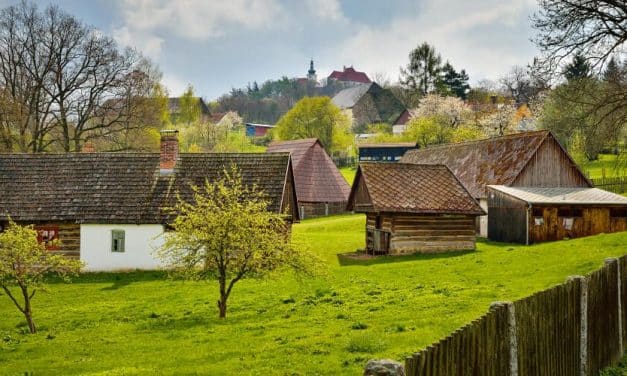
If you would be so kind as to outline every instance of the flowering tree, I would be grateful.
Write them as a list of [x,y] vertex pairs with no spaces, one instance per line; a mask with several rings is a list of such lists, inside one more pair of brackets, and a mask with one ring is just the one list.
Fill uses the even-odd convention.
[[0,235],[0,287],[24,316],[28,324],[30,333],[36,333],[36,327],[33,319],[32,306],[31,302],[36,292],[43,289],[45,276],[50,273],[56,273],[66,280],[79,272],[82,265],[81,261],[48,252],[43,244],[37,242],[37,232],[30,226],[21,226],[10,221],[8,226]]

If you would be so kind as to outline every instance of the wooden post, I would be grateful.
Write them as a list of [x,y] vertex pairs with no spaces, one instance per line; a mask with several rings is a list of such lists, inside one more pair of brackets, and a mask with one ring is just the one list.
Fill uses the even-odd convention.
[[507,333],[509,340],[509,376],[518,376],[518,352],[517,333],[516,318],[514,306],[513,302],[508,301],[498,302],[499,301],[491,303],[490,308],[497,308],[502,306],[506,307],[508,319],[508,329]]
[[580,376],[588,376],[588,353],[587,349],[588,339],[588,319],[587,315],[588,307],[588,286],[587,279],[582,276],[571,276],[566,280],[579,280],[581,288],[580,303],[581,318],[580,319]]
[[615,265],[617,272],[617,290],[618,298],[617,302],[618,312],[618,330],[619,346],[621,357],[624,353],[623,344],[623,333],[622,310],[622,305],[621,296],[622,298],[621,289],[621,275],[620,260],[617,258],[605,258],[605,265],[610,266]]

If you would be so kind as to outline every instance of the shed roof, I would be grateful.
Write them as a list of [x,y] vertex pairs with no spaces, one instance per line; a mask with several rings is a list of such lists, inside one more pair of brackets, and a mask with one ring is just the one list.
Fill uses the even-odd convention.
[[357,144],[357,149],[364,148],[394,148],[405,147],[414,148],[417,146],[416,143],[408,142],[399,142],[397,143],[365,143]]
[[544,131],[527,132],[507,135],[488,139],[428,147],[407,151],[400,161],[405,163],[438,164],[445,164],[459,179],[475,198],[487,197],[486,185],[510,185],[522,171],[536,153],[539,148],[551,135],[549,131]]
[[597,188],[573,187],[557,187],[553,188],[539,187],[511,187],[500,185],[490,185],[489,188],[502,192],[513,197],[532,204],[570,204],[593,205],[623,205],[627,206],[627,197],[623,196]]
[[364,184],[370,200],[372,211],[379,212],[395,212],[437,214],[460,214],[481,215],[485,214],[479,205],[448,168],[443,165],[431,165],[396,163],[361,163],[357,172],[349,200],[349,210],[362,211],[355,204],[356,193],[360,184]]
[[212,181],[222,176],[224,169],[235,163],[240,171],[245,185],[256,184],[268,195],[270,203],[269,209],[276,212],[280,211],[290,163],[289,155],[285,153],[271,155],[260,153],[255,154],[217,153],[180,154],[173,173],[168,175],[159,174],[159,153],[75,153],[71,154],[0,154],[0,219],[10,218],[21,221],[75,221],[81,223],[166,223],[171,219],[163,208],[175,205],[177,192],[185,201],[191,201],[193,197],[190,185],[201,185],[207,180]]
[[318,139],[314,138],[296,140],[275,142],[270,144],[267,150],[268,153],[285,152],[291,153],[297,196],[299,202],[346,202],[350,191],[350,187],[326,152]]

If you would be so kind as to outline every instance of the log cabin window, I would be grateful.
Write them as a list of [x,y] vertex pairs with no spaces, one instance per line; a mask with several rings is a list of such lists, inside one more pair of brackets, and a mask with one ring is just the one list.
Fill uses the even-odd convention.
[[34,228],[37,233],[37,239],[39,243],[44,245],[46,250],[53,251],[58,250],[60,245],[59,236],[59,227],[54,225],[39,225],[34,227]]
[[621,208],[611,208],[610,211],[610,217],[615,218],[627,218],[627,209]]
[[574,218],[575,217],[582,217],[582,209],[572,208],[560,208],[562,209],[558,209],[558,217]]
[[534,225],[539,226],[543,225],[544,223],[543,212],[543,208],[538,208],[534,207],[532,211],[533,221],[534,219]]
[[125,231],[123,230],[111,230],[112,239],[111,246],[111,252],[125,252]]

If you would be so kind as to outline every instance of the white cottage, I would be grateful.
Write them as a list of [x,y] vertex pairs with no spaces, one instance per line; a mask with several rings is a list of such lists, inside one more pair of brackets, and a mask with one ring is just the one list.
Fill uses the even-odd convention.
[[153,251],[162,245],[162,236],[173,216],[166,209],[176,202],[177,193],[185,200],[192,200],[191,185],[200,185],[217,178],[234,163],[239,169],[245,184],[256,184],[268,194],[271,203],[269,210],[287,214],[290,221],[298,220],[297,202],[290,156],[286,153],[267,154],[263,153],[178,153],[177,131],[163,131],[161,142],[161,153],[83,153],[61,154],[0,154],[0,231],[6,226],[9,218],[21,224],[33,224],[38,232],[39,241],[45,244],[48,250],[79,258],[85,262],[87,271],[109,271],[159,268],[160,264]]

